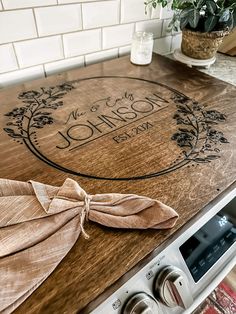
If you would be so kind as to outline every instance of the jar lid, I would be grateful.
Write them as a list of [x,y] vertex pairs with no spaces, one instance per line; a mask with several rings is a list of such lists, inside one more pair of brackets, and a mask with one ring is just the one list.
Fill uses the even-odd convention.
[[138,31],[133,34],[133,39],[139,40],[142,41],[152,40],[153,38],[153,33],[149,32],[142,31]]

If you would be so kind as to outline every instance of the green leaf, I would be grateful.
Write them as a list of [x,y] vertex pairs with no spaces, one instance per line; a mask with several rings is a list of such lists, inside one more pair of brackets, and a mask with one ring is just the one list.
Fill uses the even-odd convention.
[[205,32],[211,32],[213,30],[217,23],[219,18],[216,16],[212,15],[210,16],[205,20],[204,27]]
[[181,18],[180,21],[180,28],[181,30],[185,28],[188,23],[188,17],[184,17],[186,18]]
[[182,10],[180,14],[180,19],[188,17],[194,9],[192,8],[186,8]]
[[215,12],[217,8],[216,3],[213,1],[211,0],[206,2],[207,9],[209,12],[209,13],[213,15]]
[[236,25],[236,9],[233,13],[233,27],[235,27]]
[[198,0],[196,8],[198,8],[198,9],[202,7],[205,3],[205,0]]
[[219,22],[227,22],[228,21],[230,17],[230,13],[229,9],[227,9],[223,11],[219,19]]
[[193,0],[177,0],[177,2],[181,3],[179,4],[189,3],[193,4]]
[[232,29],[234,25],[234,20],[233,15],[230,11],[230,16],[226,23],[230,30],[231,29]]
[[165,8],[163,7],[167,6],[168,2],[167,0],[162,0],[162,7]]
[[191,11],[188,16],[188,21],[190,25],[192,28],[196,28],[198,24],[200,18],[200,14],[198,10],[196,9],[195,9]]

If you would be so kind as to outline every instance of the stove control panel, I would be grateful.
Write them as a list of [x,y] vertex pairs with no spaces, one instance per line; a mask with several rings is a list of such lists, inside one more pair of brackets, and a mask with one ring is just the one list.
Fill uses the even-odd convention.
[[91,314],[102,314],[106,313],[113,314],[155,314],[180,313],[182,309],[188,308],[193,303],[193,297],[191,292],[191,288],[189,284],[189,278],[185,273],[188,269],[182,269],[179,267],[170,265],[170,260],[175,262],[173,252],[169,252],[168,257],[166,255],[162,255],[155,259],[128,281],[110,297],[104,302],[107,304],[101,304],[98,308],[91,312]]
[[102,314],[106,313],[113,314],[180,314],[194,305],[193,303],[196,299],[223,270],[228,265],[234,263],[236,248],[236,189],[232,189],[228,194],[206,211],[204,215],[193,223],[189,224],[181,234],[177,235],[174,241],[156,256],[93,311],[88,313],[95,314]]
[[178,268],[173,266],[166,266],[161,269],[154,280],[153,292],[155,299],[150,295],[143,292],[137,293],[132,296],[128,300],[125,304],[121,312],[123,314],[154,314],[163,313],[160,303],[170,308],[175,308],[179,306],[186,309],[192,304],[193,300],[188,283],[188,279],[184,272]]

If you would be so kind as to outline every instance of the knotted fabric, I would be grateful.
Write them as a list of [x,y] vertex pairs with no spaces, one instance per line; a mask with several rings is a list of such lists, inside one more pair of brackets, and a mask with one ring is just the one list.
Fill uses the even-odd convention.
[[0,313],[10,313],[26,299],[52,272],[73,246],[81,233],[86,237],[88,237],[84,229],[84,221],[87,219],[106,226],[116,228],[126,228],[145,229],[149,228],[164,229],[173,227],[178,217],[177,213],[171,208],[156,200],[132,194],[101,194],[89,195],[81,188],[77,182],[67,178],[61,187],[52,186],[32,181],[28,182],[22,182],[4,179],[0,179],[0,276],[1,280],[0,291]]

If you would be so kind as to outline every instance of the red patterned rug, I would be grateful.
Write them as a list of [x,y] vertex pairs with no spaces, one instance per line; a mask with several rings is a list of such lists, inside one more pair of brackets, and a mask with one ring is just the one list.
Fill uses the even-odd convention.
[[223,281],[219,285],[207,298],[193,313],[194,314],[236,314],[236,292],[232,290],[232,289],[228,284]]

